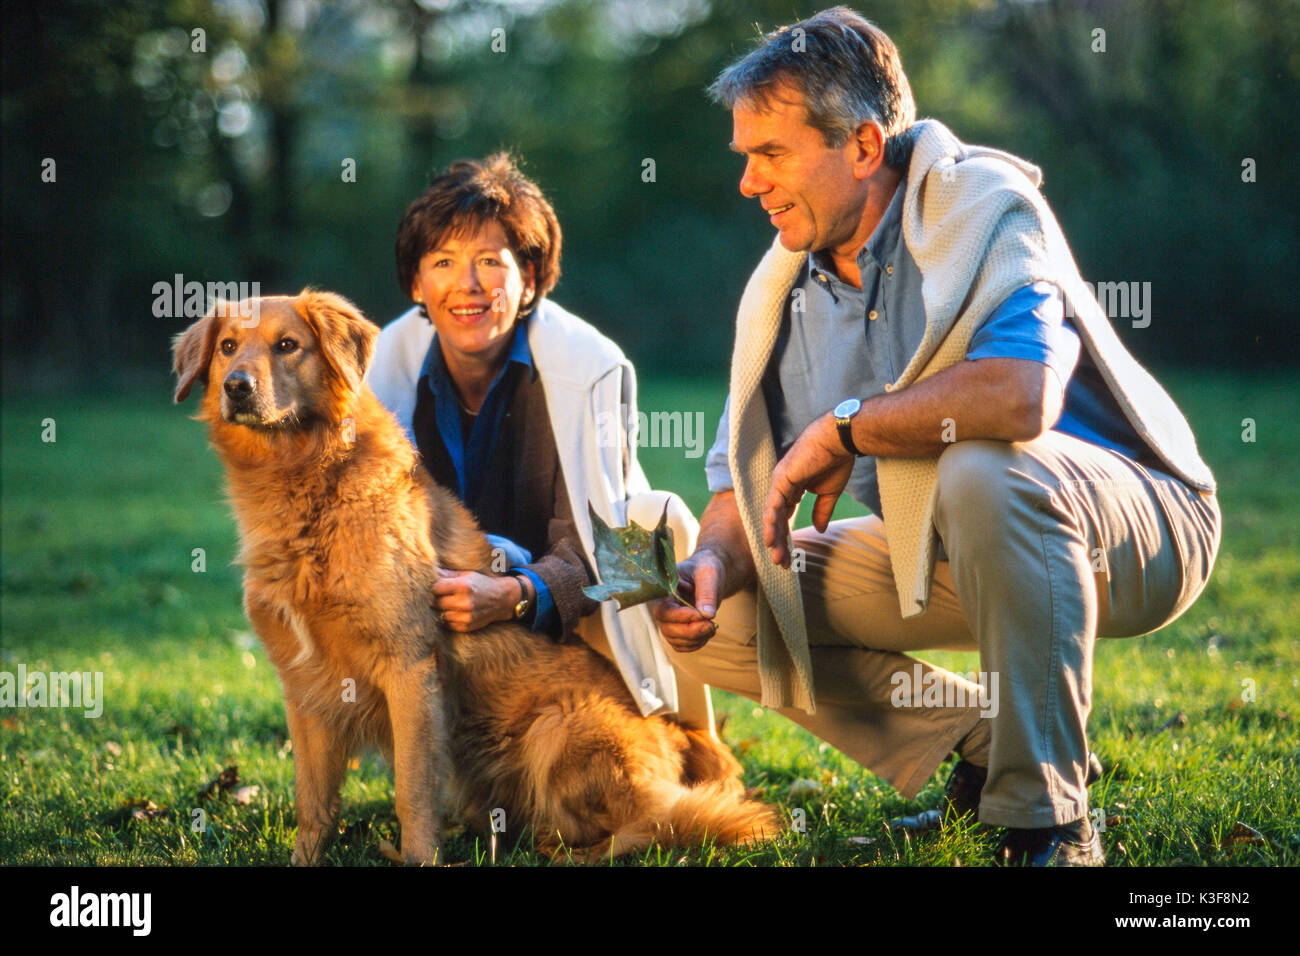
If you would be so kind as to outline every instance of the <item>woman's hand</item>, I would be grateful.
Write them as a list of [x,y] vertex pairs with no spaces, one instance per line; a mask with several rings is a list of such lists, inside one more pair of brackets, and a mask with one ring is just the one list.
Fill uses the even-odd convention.
[[435,606],[448,630],[460,632],[473,632],[491,623],[513,619],[515,606],[520,598],[520,581],[514,576],[494,577],[475,571],[453,571],[439,569],[440,579],[434,584]]

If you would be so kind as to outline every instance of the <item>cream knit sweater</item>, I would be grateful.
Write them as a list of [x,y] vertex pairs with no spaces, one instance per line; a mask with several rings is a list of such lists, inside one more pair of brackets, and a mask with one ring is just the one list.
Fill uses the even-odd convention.
[[[1198,453],[1190,426],[1165,391],[1129,354],[1081,278],[1060,227],[1040,193],[1041,170],[1003,151],[963,144],[938,120],[917,123],[902,212],[903,238],[920,271],[926,323],[923,339],[901,375],[886,388],[894,392],[962,361],[982,320],[1015,291],[1040,279],[1060,286],[1084,344],[1129,422],[1172,473],[1196,489],[1214,491],[1214,478]],[[777,240],[759,263],[741,298],[731,370],[730,464],[738,507],[758,572],[758,661],[763,705],[816,711],[807,634],[796,573],[773,565],[762,542],[762,515],[776,462],[772,430],[759,386],[779,331],[787,297],[808,256],[785,250]],[[937,535],[933,523],[938,459],[877,459],[881,506],[887,516],[891,561],[903,617],[921,614],[928,604]]]

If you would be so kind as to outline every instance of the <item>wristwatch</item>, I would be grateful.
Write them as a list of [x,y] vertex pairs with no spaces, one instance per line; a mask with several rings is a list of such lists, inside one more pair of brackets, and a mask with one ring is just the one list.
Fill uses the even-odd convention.
[[522,621],[529,612],[532,603],[529,599],[523,575],[512,575],[519,584],[521,591],[521,599],[514,605],[513,612],[513,619],[517,621]]
[[848,398],[839,403],[832,412],[841,441],[847,451],[856,457],[860,457],[863,453],[857,449],[852,440],[851,421],[861,408],[862,402],[856,398]]

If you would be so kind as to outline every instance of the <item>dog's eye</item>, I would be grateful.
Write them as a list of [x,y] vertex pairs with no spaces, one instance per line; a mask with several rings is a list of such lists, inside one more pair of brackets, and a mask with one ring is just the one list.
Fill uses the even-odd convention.
[[236,340],[229,338],[221,340],[220,346],[222,353],[226,355],[231,355],[236,351],[237,345]]
[[298,347],[298,343],[291,338],[285,337],[280,340],[277,344],[277,350],[284,355],[295,351]]

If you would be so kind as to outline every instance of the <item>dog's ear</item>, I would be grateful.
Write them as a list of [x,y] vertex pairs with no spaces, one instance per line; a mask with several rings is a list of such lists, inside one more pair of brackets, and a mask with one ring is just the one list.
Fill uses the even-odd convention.
[[173,338],[174,371],[179,379],[173,399],[178,404],[188,397],[194,384],[199,381],[206,385],[206,379],[215,344],[215,338],[219,322],[217,317],[225,313],[218,307]]
[[358,392],[372,356],[379,329],[366,318],[357,307],[343,297],[333,293],[304,289],[294,303],[295,309],[311,327],[321,345],[322,353],[327,363],[350,392]]

